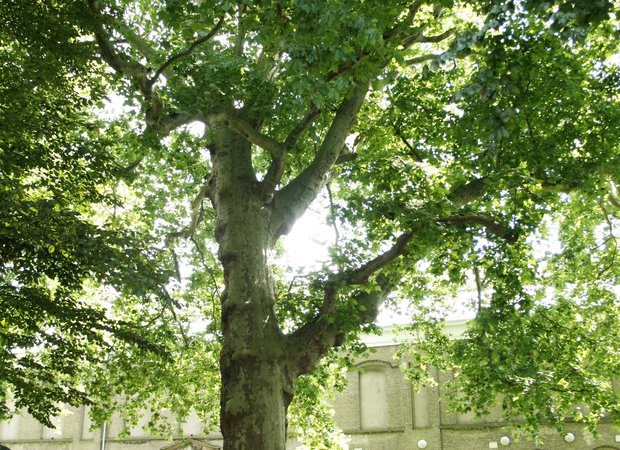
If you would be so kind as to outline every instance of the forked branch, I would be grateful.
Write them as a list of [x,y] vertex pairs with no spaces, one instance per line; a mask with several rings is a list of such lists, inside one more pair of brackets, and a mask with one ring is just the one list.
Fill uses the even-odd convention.
[[282,153],[276,155],[272,154],[272,161],[265,177],[262,183],[261,189],[263,201],[266,203],[270,202],[276,189],[282,178],[286,165],[286,158],[288,153],[297,143],[300,138],[312,125],[316,117],[320,114],[320,110],[312,103],[306,114],[290,133],[284,141]]
[[286,152],[286,147],[279,142],[268,136],[263,134],[247,122],[233,114],[227,114],[225,119],[224,124],[242,136],[251,143],[267,151],[271,155],[272,159],[277,158],[281,158]]
[[[147,68],[129,56],[117,52],[110,38],[103,25],[103,19],[98,0],[89,0],[89,5],[93,13],[97,16],[99,20],[94,21],[94,34],[103,59],[107,64],[120,74],[132,79],[136,82],[138,89],[150,106],[146,113],[145,122],[152,128],[160,132],[167,133],[180,126],[189,123],[196,118],[190,113],[174,113],[164,116],[164,102],[153,88],[154,81],[149,79]],[[145,47],[141,44],[143,50],[148,51]],[[160,74],[167,69],[164,67]],[[117,27],[122,27],[116,23]]]
[[[390,249],[359,267],[334,275],[326,282],[322,304],[316,317],[288,337],[291,342],[292,354],[298,373],[302,374],[313,370],[320,359],[330,348],[341,345],[350,330],[357,325],[371,323],[375,320],[380,307],[394,287],[386,278],[381,278],[379,274],[382,269],[388,266],[407,251],[407,246],[413,237],[414,233],[403,233]],[[338,320],[338,306],[339,291],[345,286],[366,285],[372,275],[377,275],[378,289],[368,292],[361,290],[353,295],[355,310],[347,313],[355,316],[344,325]]]

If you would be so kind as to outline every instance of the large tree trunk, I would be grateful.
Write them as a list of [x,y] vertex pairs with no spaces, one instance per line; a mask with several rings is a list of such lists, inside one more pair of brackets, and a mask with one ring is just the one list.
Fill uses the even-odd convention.
[[250,145],[246,140],[228,129],[222,128],[214,132],[214,140],[211,147],[214,164],[214,179],[212,196],[218,219],[216,235],[219,245],[219,257],[223,266],[226,287],[222,300],[222,321],[223,347],[220,360],[222,383],[220,423],[226,449],[276,450],[285,448],[286,434],[286,412],[292,398],[293,383],[289,373],[285,338],[280,331],[274,312],[275,294],[267,254],[271,247],[269,230],[270,212],[261,201],[260,192],[251,164]]
[[288,381],[280,363],[267,358],[239,357],[230,354],[229,350],[222,353],[221,364],[222,384],[220,425],[224,439],[224,449],[247,450],[284,450],[286,441],[286,420],[287,410],[292,398],[292,384]]

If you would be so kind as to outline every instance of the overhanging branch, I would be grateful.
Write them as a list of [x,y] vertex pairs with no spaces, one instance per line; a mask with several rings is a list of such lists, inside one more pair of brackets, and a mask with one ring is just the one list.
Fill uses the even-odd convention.
[[339,277],[345,280],[347,284],[366,284],[371,276],[391,263],[397,258],[405,253],[407,246],[413,237],[414,233],[402,233],[396,240],[393,246],[385,252],[352,271],[350,271]]
[[454,27],[438,35],[432,36],[419,36],[415,38],[413,42],[422,43],[437,43],[442,41],[455,34],[456,30]]
[[[400,256],[406,253],[408,244],[414,236],[414,232],[403,234],[397,238],[393,246],[385,252],[357,268],[334,275],[326,282],[324,290],[323,300],[316,317],[287,337],[291,344],[291,358],[294,362],[297,370],[300,374],[312,371],[320,359],[329,349],[341,345],[350,331],[358,325],[375,322],[380,307],[394,287],[386,278],[379,275],[380,270],[388,266]],[[339,311],[338,299],[340,289],[344,286],[366,285],[372,275],[377,275],[377,281],[378,289],[368,292],[361,290],[353,294],[355,310],[345,312],[350,317],[346,324],[341,323],[338,317]]]
[[[327,315],[319,315],[295,332],[286,337],[289,350],[289,360],[296,375],[308,373],[315,369],[322,357],[331,349],[342,345],[346,339],[349,332],[355,328],[355,323],[371,323],[375,321],[379,307],[385,300],[391,291],[393,286],[386,286],[372,292],[359,292],[353,297],[357,306],[356,320],[352,320],[345,326],[338,321],[334,313]],[[325,292],[324,302],[335,304],[338,296],[336,288],[328,287]]]

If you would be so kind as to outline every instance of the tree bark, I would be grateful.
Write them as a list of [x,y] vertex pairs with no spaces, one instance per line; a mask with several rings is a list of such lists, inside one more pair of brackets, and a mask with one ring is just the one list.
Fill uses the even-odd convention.
[[293,381],[289,373],[285,339],[279,328],[274,312],[276,298],[268,258],[270,246],[270,210],[262,203],[259,185],[255,178],[251,162],[251,146],[241,135],[225,127],[214,130],[211,148],[215,179],[212,197],[218,220],[216,235],[219,246],[219,258],[223,266],[226,287],[222,297],[222,322],[223,344],[220,360],[222,383],[220,423],[226,449],[276,450],[285,448],[287,410],[293,395]]

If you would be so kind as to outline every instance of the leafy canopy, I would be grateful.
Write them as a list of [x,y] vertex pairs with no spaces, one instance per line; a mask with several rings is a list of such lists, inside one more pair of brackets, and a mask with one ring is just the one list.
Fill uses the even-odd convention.
[[[236,2],[111,0],[28,3],[6,0],[2,3],[1,88],[2,213],[2,358],[0,383],[43,421],[56,401],[97,400],[103,418],[121,395],[130,424],[145,404],[183,416],[193,408],[215,421],[222,274],[216,254],[216,216],[208,201],[208,180],[213,169],[208,150],[214,135],[207,117],[226,113],[229,126],[253,143],[252,165],[267,193],[279,192],[315,159],[343,100],[361,86],[371,85],[348,144],[329,173],[327,217],[338,233],[325,268],[292,276],[285,267],[277,269],[278,318],[283,331],[297,330],[320,312],[326,286],[338,279],[344,293],[331,320],[354,338],[359,325],[376,314],[376,304],[361,304],[356,293],[395,288],[386,305],[414,310],[414,328],[426,337],[403,351],[414,361],[411,379],[421,379],[428,362],[456,372],[453,397],[459,410],[486,413],[495,402],[502,402],[506,419],[517,420],[533,434],[544,421],[560,427],[567,414],[594,426],[606,414],[618,418],[620,406],[611,381],[620,371],[617,243],[620,123],[620,82],[618,1],[383,1],[240,1]],[[475,315],[463,340],[449,341],[439,333],[440,320],[458,287],[475,286],[470,299]],[[340,379],[327,371],[324,365],[298,383],[295,416],[323,407],[316,390]],[[82,293],[86,279],[95,286],[114,286],[115,294],[105,302],[115,320]],[[164,344],[173,359],[168,364],[138,345],[144,337]],[[114,91],[124,99],[124,112],[105,117],[104,93]],[[304,435],[316,449],[328,446],[329,426]],[[373,276],[351,282],[335,276],[372,266]],[[75,389],[76,378],[88,389]],[[331,355],[342,364],[347,357]]]

